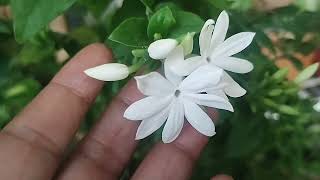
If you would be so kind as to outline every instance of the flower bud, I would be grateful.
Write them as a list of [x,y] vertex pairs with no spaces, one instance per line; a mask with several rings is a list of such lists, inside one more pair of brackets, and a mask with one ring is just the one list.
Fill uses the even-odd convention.
[[193,50],[193,38],[195,34],[196,33],[186,33],[188,34],[184,36],[180,44],[181,45],[182,45],[184,50],[184,54],[185,56],[191,54]]
[[129,74],[129,70],[127,66],[123,64],[115,63],[108,63],[110,64],[105,64],[92,68],[85,70],[84,73],[89,76],[96,79],[103,81],[115,81],[125,79]]
[[178,41],[177,41],[174,39],[160,39],[162,40],[158,40],[150,44],[150,45],[148,49],[149,56],[154,59],[165,59],[172,50],[178,45]]

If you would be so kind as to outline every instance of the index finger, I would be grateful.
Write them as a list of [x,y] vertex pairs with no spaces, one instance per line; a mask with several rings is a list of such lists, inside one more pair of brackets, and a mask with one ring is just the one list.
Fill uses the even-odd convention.
[[[65,148],[78,128],[80,123],[89,107],[99,92],[103,85],[103,83],[88,77],[83,72],[84,70],[111,61],[111,53],[101,44],[94,44],[87,47],[80,52],[62,69],[39,95],[9,124],[4,129],[0,134],[0,161],[9,163],[0,165],[0,169],[1,179],[20,179],[27,180],[50,179],[53,174],[61,156]],[[26,161],[29,166],[24,166]]]

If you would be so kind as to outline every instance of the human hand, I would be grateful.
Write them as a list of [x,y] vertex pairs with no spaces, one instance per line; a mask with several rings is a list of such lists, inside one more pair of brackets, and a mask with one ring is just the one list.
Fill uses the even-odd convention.
[[[91,67],[110,62],[112,57],[111,52],[100,44],[94,44],[87,47],[80,52],[57,74],[46,88],[17,116],[1,131],[0,136],[0,179],[9,180],[43,180],[47,179],[70,180],[85,180],[118,179],[135,149],[137,142],[134,138],[138,126],[137,122],[128,121],[123,118],[123,113],[128,105],[142,97],[134,81],[130,81],[113,101],[103,114],[101,118],[91,131],[82,141],[76,150],[66,162],[61,163],[66,148],[72,139],[88,109],[103,86],[103,82],[92,79],[86,76],[83,71]],[[131,179],[142,179],[163,180],[168,179],[181,180],[189,178],[194,164],[209,139],[186,124],[179,138],[172,143],[168,144],[159,143],[152,148]],[[228,180],[233,178],[219,175],[212,179],[219,180]]]

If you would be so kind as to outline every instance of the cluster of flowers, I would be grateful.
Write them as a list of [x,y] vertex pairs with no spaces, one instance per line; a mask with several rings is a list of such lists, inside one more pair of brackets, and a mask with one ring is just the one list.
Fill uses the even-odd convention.
[[[162,60],[164,69],[163,75],[157,72],[152,72],[148,74],[135,77],[138,88],[146,97],[130,105],[124,113],[124,117],[129,120],[142,120],[136,134],[136,139],[142,139],[148,136],[157,130],[165,123],[162,135],[162,139],[164,143],[169,143],[175,140],[180,133],[183,127],[185,118],[197,131],[207,136],[213,136],[215,133],[215,127],[213,122],[209,116],[204,112],[204,107],[208,107],[226,110],[233,112],[233,108],[227,97],[238,97],[243,96],[246,92],[226,71],[237,73],[247,73],[253,70],[253,65],[249,61],[231,56],[245,49],[252,41],[255,33],[249,32],[241,32],[226,39],[226,36],[229,24],[229,16],[224,10],[219,16],[216,23],[211,19],[207,20],[202,29],[199,38],[200,55],[195,55],[191,54],[193,47],[193,33],[189,33],[185,39],[179,42],[174,39],[162,39],[154,42],[149,46],[148,51],[150,57],[157,60]],[[100,66],[86,70],[85,73],[91,77],[101,80],[108,81],[112,81],[126,78],[130,72],[130,68],[122,64],[113,63]]]

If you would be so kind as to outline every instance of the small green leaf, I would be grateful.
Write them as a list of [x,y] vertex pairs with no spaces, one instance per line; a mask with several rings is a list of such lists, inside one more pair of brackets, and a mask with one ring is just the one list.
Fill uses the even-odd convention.
[[283,69],[279,69],[276,73],[275,72],[272,76],[273,79],[281,81],[285,78],[286,78],[287,74],[288,74],[289,70],[288,68],[281,68]]
[[194,32],[196,33],[200,32],[201,29],[204,23],[204,22],[198,15],[188,12],[182,11],[178,11],[174,13],[174,16],[176,20],[176,24],[171,31],[169,35],[169,37],[173,38],[177,38],[185,34]]
[[299,115],[299,111],[296,109],[290,106],[286,105],[280,105],[278,109],[280,112],[288,115],[292,115],[296,116],[294,115]]
[[315,63],[315,64],[309,66],[301,72],[298,75],[294,81],[298,84],[299,84],[310,78],[317,72],[319,65],[319,63]]
[[11,6],[13,14],[14,22],[15,37],[18,42],[24,42],[28,40],[38,33],[41,30],[51,21],[60,14],[71,6],[76,0],[53,0],[55,1],[49,0],[11,0]]
[[151,38],[157,33],[161,34],[162,36],[166,36],[171,28],[176,24],[176,21],[169,7],[165,7],[155,12],[155,13],[150,19],[149,21],[148,28],[147,32],[149,37]]
[[110,40],[130,47],[141,48],[148,46],[150,42],[149,41],[147,37],[147,30],[146,32],[147,26],[147,20],[144,18],[140,18],[134,17],[126,20],[119,25],[111,34],[108,39]]

